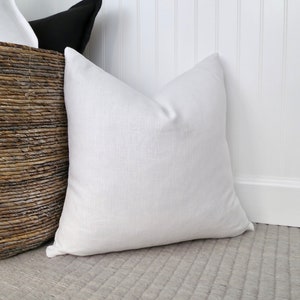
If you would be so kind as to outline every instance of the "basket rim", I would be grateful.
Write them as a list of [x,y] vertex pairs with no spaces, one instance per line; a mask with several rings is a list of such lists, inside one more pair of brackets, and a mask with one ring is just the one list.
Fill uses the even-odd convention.
[[3,48],[12,48],[17,49],[15,48],[22,50],[28,50],[37,53],[37,54],[42,53],[49,54],[58,55],[62,57],[64,57],[64,54],[57,51],[53,50],[38,48],[33,47],[25,45],[11,43],[0,41],[0,47]]

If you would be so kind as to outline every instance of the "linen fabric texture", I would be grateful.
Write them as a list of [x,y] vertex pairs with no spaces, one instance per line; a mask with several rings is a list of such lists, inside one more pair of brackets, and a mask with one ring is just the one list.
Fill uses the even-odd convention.
[[11,43],[29,46],[37,48],[38,46],[38,40],[34,32],[22,14],[19,10],[14,0],[0,0],[0,41],[3,42]]
[[69,149],[70,166],[67,193],[59,227],[56,233],[54,244],[46,249],[48,257],[65,254],[88,255],[167,244],[193,239],[233,237],[253,228],[235,193],[225,129],[226,115],[226,96],[223,72],[218,55],[212,55],[168,84],[153,98],[148,98],[93,64],[74,50],[67,47],[65,51],[66,64],[65,71],[65,99],[68,119]]
[[83,0],[70,8],[70,9],[48,17],[42,19],[31,21],[29,22],[38,38],[40,48],[54,50],[63,53],[66,46],[71,47],[82,53],[84,50],[90,38],[95,19],[102,5],[102,0]]

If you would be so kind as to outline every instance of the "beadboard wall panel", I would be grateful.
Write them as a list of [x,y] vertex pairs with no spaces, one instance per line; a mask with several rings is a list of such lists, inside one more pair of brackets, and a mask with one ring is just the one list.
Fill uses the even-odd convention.
[[161,86],[168,82],[170,77],[171,79],[177,71],[178,52],[175,48],[178,43],[178,39],[177,34],[175,37],[175,26],[177,29],[177,17],[175,17],[178,13],[178,2],[174,1],[170,6],[170,1],[159,1],[158,18],[158,30],[160,34],[158,36],[158,56],[159,76],[157,79]]
[[285,62],[283,66],[282,98],[283,100],[281,126],[280,126],[282,137],[281,149],[282,153],[281,159],[282,165],[282,177],[300,178],[300,95],[300,33],[299,35],[300,21],[299,17],[300,9],[300,1],[294,0],[287,2],[286,15],[284,54],[283,58]]
[[[300,18],[300,0],[104,0],[102,9],[96,21],[90,42],[85,55],[98,65],[142,92],[151,95],[167,82],[213,52],[218,52],[225,70],[228,99],[228,115],[227,130],[237,191],[244,206],[253,221],[277,224],[300,226],[300,81]],[[64,1],[16,0],[27,19],[39,18],[65,9],[78,1]]]

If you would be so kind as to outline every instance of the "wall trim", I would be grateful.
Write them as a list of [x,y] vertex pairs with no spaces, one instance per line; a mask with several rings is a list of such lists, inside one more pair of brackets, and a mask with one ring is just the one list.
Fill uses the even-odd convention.
[[235,183],[236,191],[240,199],[242,205],[246,211],[251,221],[261,223],[291,226],[300,227],[300,180],[292,178],[275,178],[253,177],[235,177]]

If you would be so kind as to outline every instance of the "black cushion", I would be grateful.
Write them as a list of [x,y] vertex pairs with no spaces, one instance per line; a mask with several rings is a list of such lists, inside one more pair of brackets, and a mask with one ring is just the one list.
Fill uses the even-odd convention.
[[89,40],[95,19],[102,5],[102,0],[83,0],[70,8],[69,10],[41,19],[32,21],[29,22],[38,39],[40,48],[54,50],[58,51],[62,53],[64,52],[65,47],[71,47],[82,54]]

